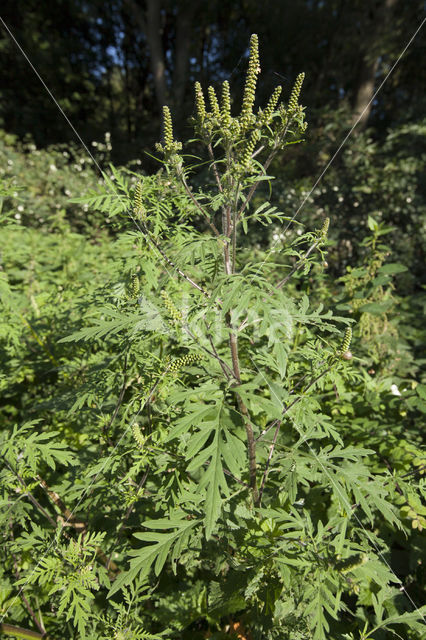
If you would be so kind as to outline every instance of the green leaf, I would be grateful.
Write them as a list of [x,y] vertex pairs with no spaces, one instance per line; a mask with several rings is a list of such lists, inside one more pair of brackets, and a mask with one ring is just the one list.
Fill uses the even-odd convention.
[[376,302],[364,304],[358,309],[363,313],[369,313],[373,315],[381,315],[387,312],[394,304],[394,300],[387,300],[381,303]]
[[[160,529],[172,528],[176,530],[166,533],[150,532],[143,532],[135,533],[134,537],[140,540],[148,542],[156,541],[154,544],[130,551],[129,555],[134,557],[131,561],[129,570],[123,572],[119,576],[108,593],[108,597],[110,597],[124,586],[132,582],[136,575],[140,574],[140,578],[146,577],[154,564],[155,575],[159,575],[167,559],[169,553],[173,545],[177,544],[183,536],[187,537],[188,533],[199,523],[199,520],[181,520],[173,518],[169,520],[163,519],[159,519]],[[155,521],[147,521],[144,526],[155,527]]]
[[408,269],[405,265],[398,263],[390,263],[385,265],[384,265],[378,269],[378,273],[383,274],[391,275],[404,272],[408,270]]
[[377,231],[379,228],[379,226],[375,219],[371,216],[369,214],[367,222],[368,226],[371,231]]

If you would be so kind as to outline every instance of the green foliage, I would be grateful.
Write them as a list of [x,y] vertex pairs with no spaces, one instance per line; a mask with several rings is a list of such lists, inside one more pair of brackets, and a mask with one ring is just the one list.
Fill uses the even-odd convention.
[[[101,179],[92,159],[85,150],[75,145],[53,145],[45,149],[38,149],[32,141],[18,142],[15,137],[0,130],[0,180],[9,186],[9,197],[5,204],[5,211],[14,210],[14,217],[18,224],[34,227],[61,230],[67,228],[66,220],[74,231],[83,231],[95,234],[105,219],[89,208],[89,202],[79,208],[72,203],[71,199],[100,183]],[[108,162],[111,147],[108,133],[104,144],[94,142],[93,153],[100,164]]]
[[[271,162],[289,145],[301,142],[306,129],[304,109],[299,103],[303,73],[298,78],[286,104],[278,101],[283,91],[274,91],[264,110],[254,105],[259,62],[257,38],[253,36],[241,111],[234,110],[226,82],[220,98],[209,88],[210,109],[200,84],[196,86],[196,163],[174,139],[171,112],[165,111],[162,172],[146,177],[115,169],[85,198],[92,208],[117,220],[117,237],[79,235],[66,221],[53,233],[7,220],[1,240],[3,313],[0,326],[3,399],[1,405],[1,553],[0,616],[15,626],[34,627],[54,638],[227,638],[238,629],[253,639],[352,638],[421,637],[423,609],[419,607],[425,558],[419,535],[424,525],[424,462],[418,425],[425,408],[425,380],[421,378],[416,350],[423,330],[406,312],[409,331],[395,312],[396,303],[410,305],[395,295],[393,280],[404,268],[388,260],[389,250],[380,239],[390,230],[371,215],[368,236],[359,240],[361,261],[338,281],[324,273],[324,260],[333,230],[333,215],[308,230],[298,224],[278,247],[247,249],[247,237],[253,225],[289,224],[289,217],[273,205]],[[1,197],[11,197],[10,185],[5,182]],[[397,365],[392,361],[396,346],[402,356]],[[203,182],[203,164],[208,163],[209,177]]]
[[[306,180],[289,189],[283,189],[284,196],[280,197],[279,206],[297,204],[310,195],[304,207],[303,219],[321,220],[325,215],[343,222],[332,226],[330,238],[336,243],[330,249],[329,258],[330,266],[338,274],[350,263],[359,262],[365,255],[364,246],[360,241],[371,228],[369,220],[373,220],[383,228],[393,228],[387,240],[394,261],[408,266],[410,271],[398,278],[398,288],[403,295],[413,291],[416,281],[421,280],[425,258],[425,187],[423,178],[425,162],[424,138],[425,132],[425,119],[419,119],[410,123],[395,125],[380,136],[373,136],[373,131],[359,132],[348,139],[341,151],[337,162],[333,162],[312,194]],[[327,115],[322,129],[316,133],[311,148],[306,151],[316,158],[319,173],[329,163],[339,144],[345,137],[345,112]]]

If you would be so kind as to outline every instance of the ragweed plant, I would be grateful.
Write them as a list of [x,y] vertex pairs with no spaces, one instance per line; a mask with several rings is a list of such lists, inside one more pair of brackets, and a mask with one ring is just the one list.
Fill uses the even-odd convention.
[[[275,89],[264,108],[256,106],[256,87],[260,71],[258,40],[253,34],[241,110],[233,109],[231,85],[225,81],[220,91],[195,85],[194,137],[189,149],[174,139],[172,113],[164,107],[163,141],[156,147],[163,170],[156,176],[141,177],[132,191],[127,176],[116,171],[105,192],[90,196],[91,204],[105,211],[115,202],[113,214],[127,217],[131,231],[116,241],[122,257],[111,283],[97,289],[81,308],[85,324],[61,339],[59,347],[79,349],[79,362],[67,373],[77,378],[77,397],[63,397],[70,416],[82,415],[81,430],[90,422],[90,438],[79,447],[87,464],[78,477],[68,476],[63,488],[84,516],[85,537],[77,538],[79,554],[69,556],[68,546],[58,541],[51,567],[25,557],[30,585],[39,584],[45,603],[51,593],[70,628],[65,609],[76,592],[79,597],[77,632],[95,637],[187,637],[243,627],[254,638],[367,638],[396,629],[414,639],[421,630],[421,611],[412,611],[409,599],[401,603],[404,586],[390,567],[387,540],[379,535],[382,526],[404,530],[399,513],[389,500],[394,479],[390,471],[374,475],[368,463],[375,452],[345,438],[323,398],[345,385],[358,384],[363,377],[355,367],[357,343],[351,344],[351,320],[312,302],[301,284],[313,268],[323,263],[330,220],[326,218],[318,229],[307,230],[254,260],[244,247],[243,237],[255,225],[292,224],[291,212],[279,211],[273,203],[273,161],[287,146],[302,142],[307,127],[300,99],[304,74],[299,75],[287,101],[281,101],[282,88]],[[10,494],[20,481],[13,476],[15,448],[10,456]],[[142,584],[149,594],[137,603]],[[65,585],[65,570],[69,564],[71,580]]]

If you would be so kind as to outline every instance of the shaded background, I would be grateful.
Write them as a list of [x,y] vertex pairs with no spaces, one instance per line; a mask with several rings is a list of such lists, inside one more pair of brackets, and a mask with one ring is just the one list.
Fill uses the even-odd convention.
[[[412,288],[423,279],[425,253],[425,95],[426,77],[424,28],[417,34],[373,101],[374,94],[426,16],[425,3],[415,0],[204,0],[189,2],[185,0],[20,0],[4,0],[0,14],[59,103],[89,147],[109,134],[108,157],[99,155],[99,143],[90,148],[100,162],[110,160],[120,165],[142,157],[142,170],[150,173],[158,168],[145,152],[151,152],[161,132],[160,114],[163,103],[171,106],[176,137],[185,140],[192,136],[188,118],[193,112],[193,82],[198,79],[205,88],[229,78],[236,109],[247,64],[249,34],[259,34],[262,71],[257,98],[263,104],[277,84],[283,84],[283,96],[288,97],[298,72],[306,71],[301,103],[306,105],[309,126],[306,143],[290,150],[272,168],[277,178],[276,203],[294,212],[331,159],[332,163],[312,197],[304,205],[301,220],[315,226],[326,214],[339,226],[330,232],[338,244],[330,261],[337,274],[357,255],[353,237],[365,232],[368,216],[397,228],[390,241],[397,260],[403,257],[414,276],[403,285]],[[38,148],[79,141],[4,27],[0,31],[0,127],[15,145],[21,141],[34,142]],[[340,144],[362,113],[361,119],[338,157],[332,159]],[[256,230],[256,240],[268,242],[264,229]],[[75,195],[75,190],[63,186],[60,196]],[[70,218],[69,203],[64,205]],[[28,172],[22,169],[23,182]]]
[[[124,160],[141,148],[150,147],[158,129],[158,113],[163,104],[170,104],[181,134],[192,108],[192,85],[198,79],[204,86],[230,77],[236,94],[246,66],[247,46],[251,32],[259,33],[262,70],[259,98],[266,97],[272,86],[281,82],[290,89],[298,72],[305,71],[304,101],[314,125],[324,113],[344,107],[350,120],[362,112],[393,63],[424,18],[424,2],[399,0],[204,0],[193,2],[174,0],[44,0],[7,0],[2,3],[1,15],[56,98],[83,137],[90,140],[101,137],[106,130],[112,132],[113,146]],[[1,100],[0,127],[21,137],[30,132],[38,146],[71,139],[74,135],[24,58],[3,28],[0,35],[1,66],[0,71]],[[425,111],[424,34],[420,31],[372,105],[365,113],[360,126],[371,125],[378,133],[394,124],[411,120]]]

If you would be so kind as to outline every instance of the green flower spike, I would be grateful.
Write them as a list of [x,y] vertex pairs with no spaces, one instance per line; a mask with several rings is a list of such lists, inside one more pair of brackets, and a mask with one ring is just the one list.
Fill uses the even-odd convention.
[[298,101],[300,94],[302,85],[305,77],[305,73],[300,73],[297,77],[293,88],[290,97],[288,105],[288,112],[292,114],[297,110],[298,106]]
[[134,423],[132,427],[132,430],[133,436],[139,448],[143,449],[145,442],[145,437],[144,437],[138,424]]
[[230,125],[231,121],[231,105],[230,90],[230,86],[228,81],[224,81],[222,87],[222,94],[221,117],[222,123],[225,128],[228,129]]
[[206,116],[206,112],[205,103],[204,97],[201,85],[198,81],[195,84],[195,98],[197,114],[198,119],[200,124],[202,124]]
[[258,42],[258,35],[252,34],[250,41],[250,51],[249,62],[246,81],[244,91],[243,101],[240,119],[240,124],[242,129],[247,129],[251,123],[253,114],[252,111],[255,99],[257,76],[260,72]]
[[174,324],[182,324],[183,320],[183,316],[181,312],[177,309],[170,297],[168,293],[164,289],[160,294],[163,299],[164,304]]
[[163,107],[164,129],[164,147],[166,151],[173,151],[173,132],[172,119],[169,107],[165,106]]
[[251,135],[247,143],[243,152],[240,160],[240,164],[243,168],[247,168],[250,162],[252,154],[256,145],[256,144],[260,137],[260,133],[258,130],[254,130]]
[[352,329],[348,327],[345,331],[344,338],[340,348],[338,351],[338,354],[343,357],[345,353],[347,353],[349,349],[351,343],[352,335]]
[[327,237],[329,226],[330,220],[331,219],[327,217],[325,219],[319,234],[321,238],[325,240]]
[[133,274],[131,275],[130,296],[132,298],[136,298],[138,295],[140,288],[140,283],[139,278],[137,274]]
[[270,123],[272,116],[277,104],[282,91],[282,86],[277,86],[272,95],[264,111],[260,113],[260,121],[262,125],[266,125]]
[[135,214],[141,213],[143,209],[142,200],[142,186],[141,182],[138,182],[135,188],[134,194],[133,205],[133,209]]
[[169,371],[176,372],[185,366],[189,365],[195,362],[202,360],[204,356],[201,354],[192,353],[194,354],[188,354],[182,357],[176,359],[172,361],[169,367]]
[[167,155],[175,154],[182,149],[182,143],[173,141],[173,130],[172,119],[169,107],[167,106],[163,106],[163,126],[164,134],[163,136],[164,144],[156,143],[156,149],[161,152]]
[[218,119],[220,118],[220,112],[219,105],[215,90],[212,86],[208,86],[208,93],[212,111],[214,116]]

